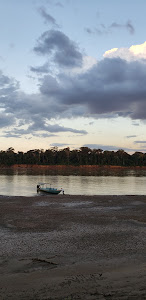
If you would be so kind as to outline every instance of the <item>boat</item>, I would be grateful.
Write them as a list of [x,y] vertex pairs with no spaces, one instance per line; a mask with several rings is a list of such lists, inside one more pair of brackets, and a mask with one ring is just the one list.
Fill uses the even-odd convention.
[[40,192],[38,191],[52,194],[60,194],[58,193],[63,192],[64,195],[64,190],[62,188],[60,189],[55,188],[51,187],[51,184],[45,183],[39,183],[37,186],[37,192]]

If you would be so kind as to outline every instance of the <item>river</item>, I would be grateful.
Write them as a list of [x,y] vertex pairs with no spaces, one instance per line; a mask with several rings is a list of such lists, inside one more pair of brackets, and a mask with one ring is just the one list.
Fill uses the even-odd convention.
[[110,175],[106,176],[102,175],[96,176],[79,176],[71,175],[67,176],[59,175],[49,175],[44,172],[33,174],[29,173],[26,171],[21,172],[20,174],[16,172],[12,172],[6,171],[0,171],[0,195],[15,196],[33,196],[37,194],[37,184],[41,182],[45,182],[50,183],[52,187],[63,188],[66,194],[75,195],[77,194],[82,195],[146,195],[146,176],[144,173],[138,174],[133,171],[126,174],[120,176],[120,174],[116,175]]

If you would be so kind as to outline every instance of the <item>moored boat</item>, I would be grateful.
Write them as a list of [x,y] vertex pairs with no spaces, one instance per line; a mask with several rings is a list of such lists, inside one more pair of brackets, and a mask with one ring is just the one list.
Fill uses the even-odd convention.
[[38,191],[52,194],[60,194],[58,193],[63,192],[64,195],[64,190],[62,188],[60,189],[55,188],[51,187],[51,183],[50,185],[47,183],[39,183],[37,186],[37,192],[40,192]]

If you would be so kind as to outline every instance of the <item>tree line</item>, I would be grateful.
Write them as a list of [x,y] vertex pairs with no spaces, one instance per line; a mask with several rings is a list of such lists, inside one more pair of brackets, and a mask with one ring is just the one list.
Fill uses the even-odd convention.
[[18,151],[17,154],[11,146],[6,151],[0,150],[0,165],[10,166],[16,164],[23,164],[46,165],[72,165],[76,166],[85,165],[101,165],[124,166],[146,166],[146,153],[138,152],[133,153],[135,154],[131,154],[126,153],[122,148],[117,151],[107,151],[109,150],[104,151],[101,149],[91,149],[87,147],[82,147],[78,149],[74,149],[72,150],[68,147],[60,150],[56,147],[51,148],[44,151],[43,149],[35,149],[24,152]]

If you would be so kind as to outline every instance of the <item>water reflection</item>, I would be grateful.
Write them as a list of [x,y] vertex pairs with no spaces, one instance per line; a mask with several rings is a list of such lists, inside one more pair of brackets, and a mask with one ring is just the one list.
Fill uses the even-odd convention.
[[49,169],[41,168],[36,169],[30,168],[20,168],[14,169],[10,168],[6,169],[0,169],[0,175],[31,175],[35,176],[42,175],[40,176],[53,175],[60,175],[67,176],[71,175],[78,176],[121,176],[119,177],[126,176],[146,176],[146,169],[139,168],[135,169],[121,168],[111,168],[101,167],[97,168],[92,166],[90,169],[90,167],[86,168],[82,168],[66,166],[61,168],[56,166],[56,168]]
[[37,195],[37,191],[36,187],[38,182],[47,182],[52,184],[52,186],[64,189],[66,194],[74,195],[78,194],[83,195],[121,195],[128,194],[135,195],[137,194],[146,195],[146,177],[144,176],[111,176],[74,176],[72,175],[68,176],[56,175],[36,174],[12,174],[0,174],[1,185],[0,186],[0,195],[15,195],[30,196]]

